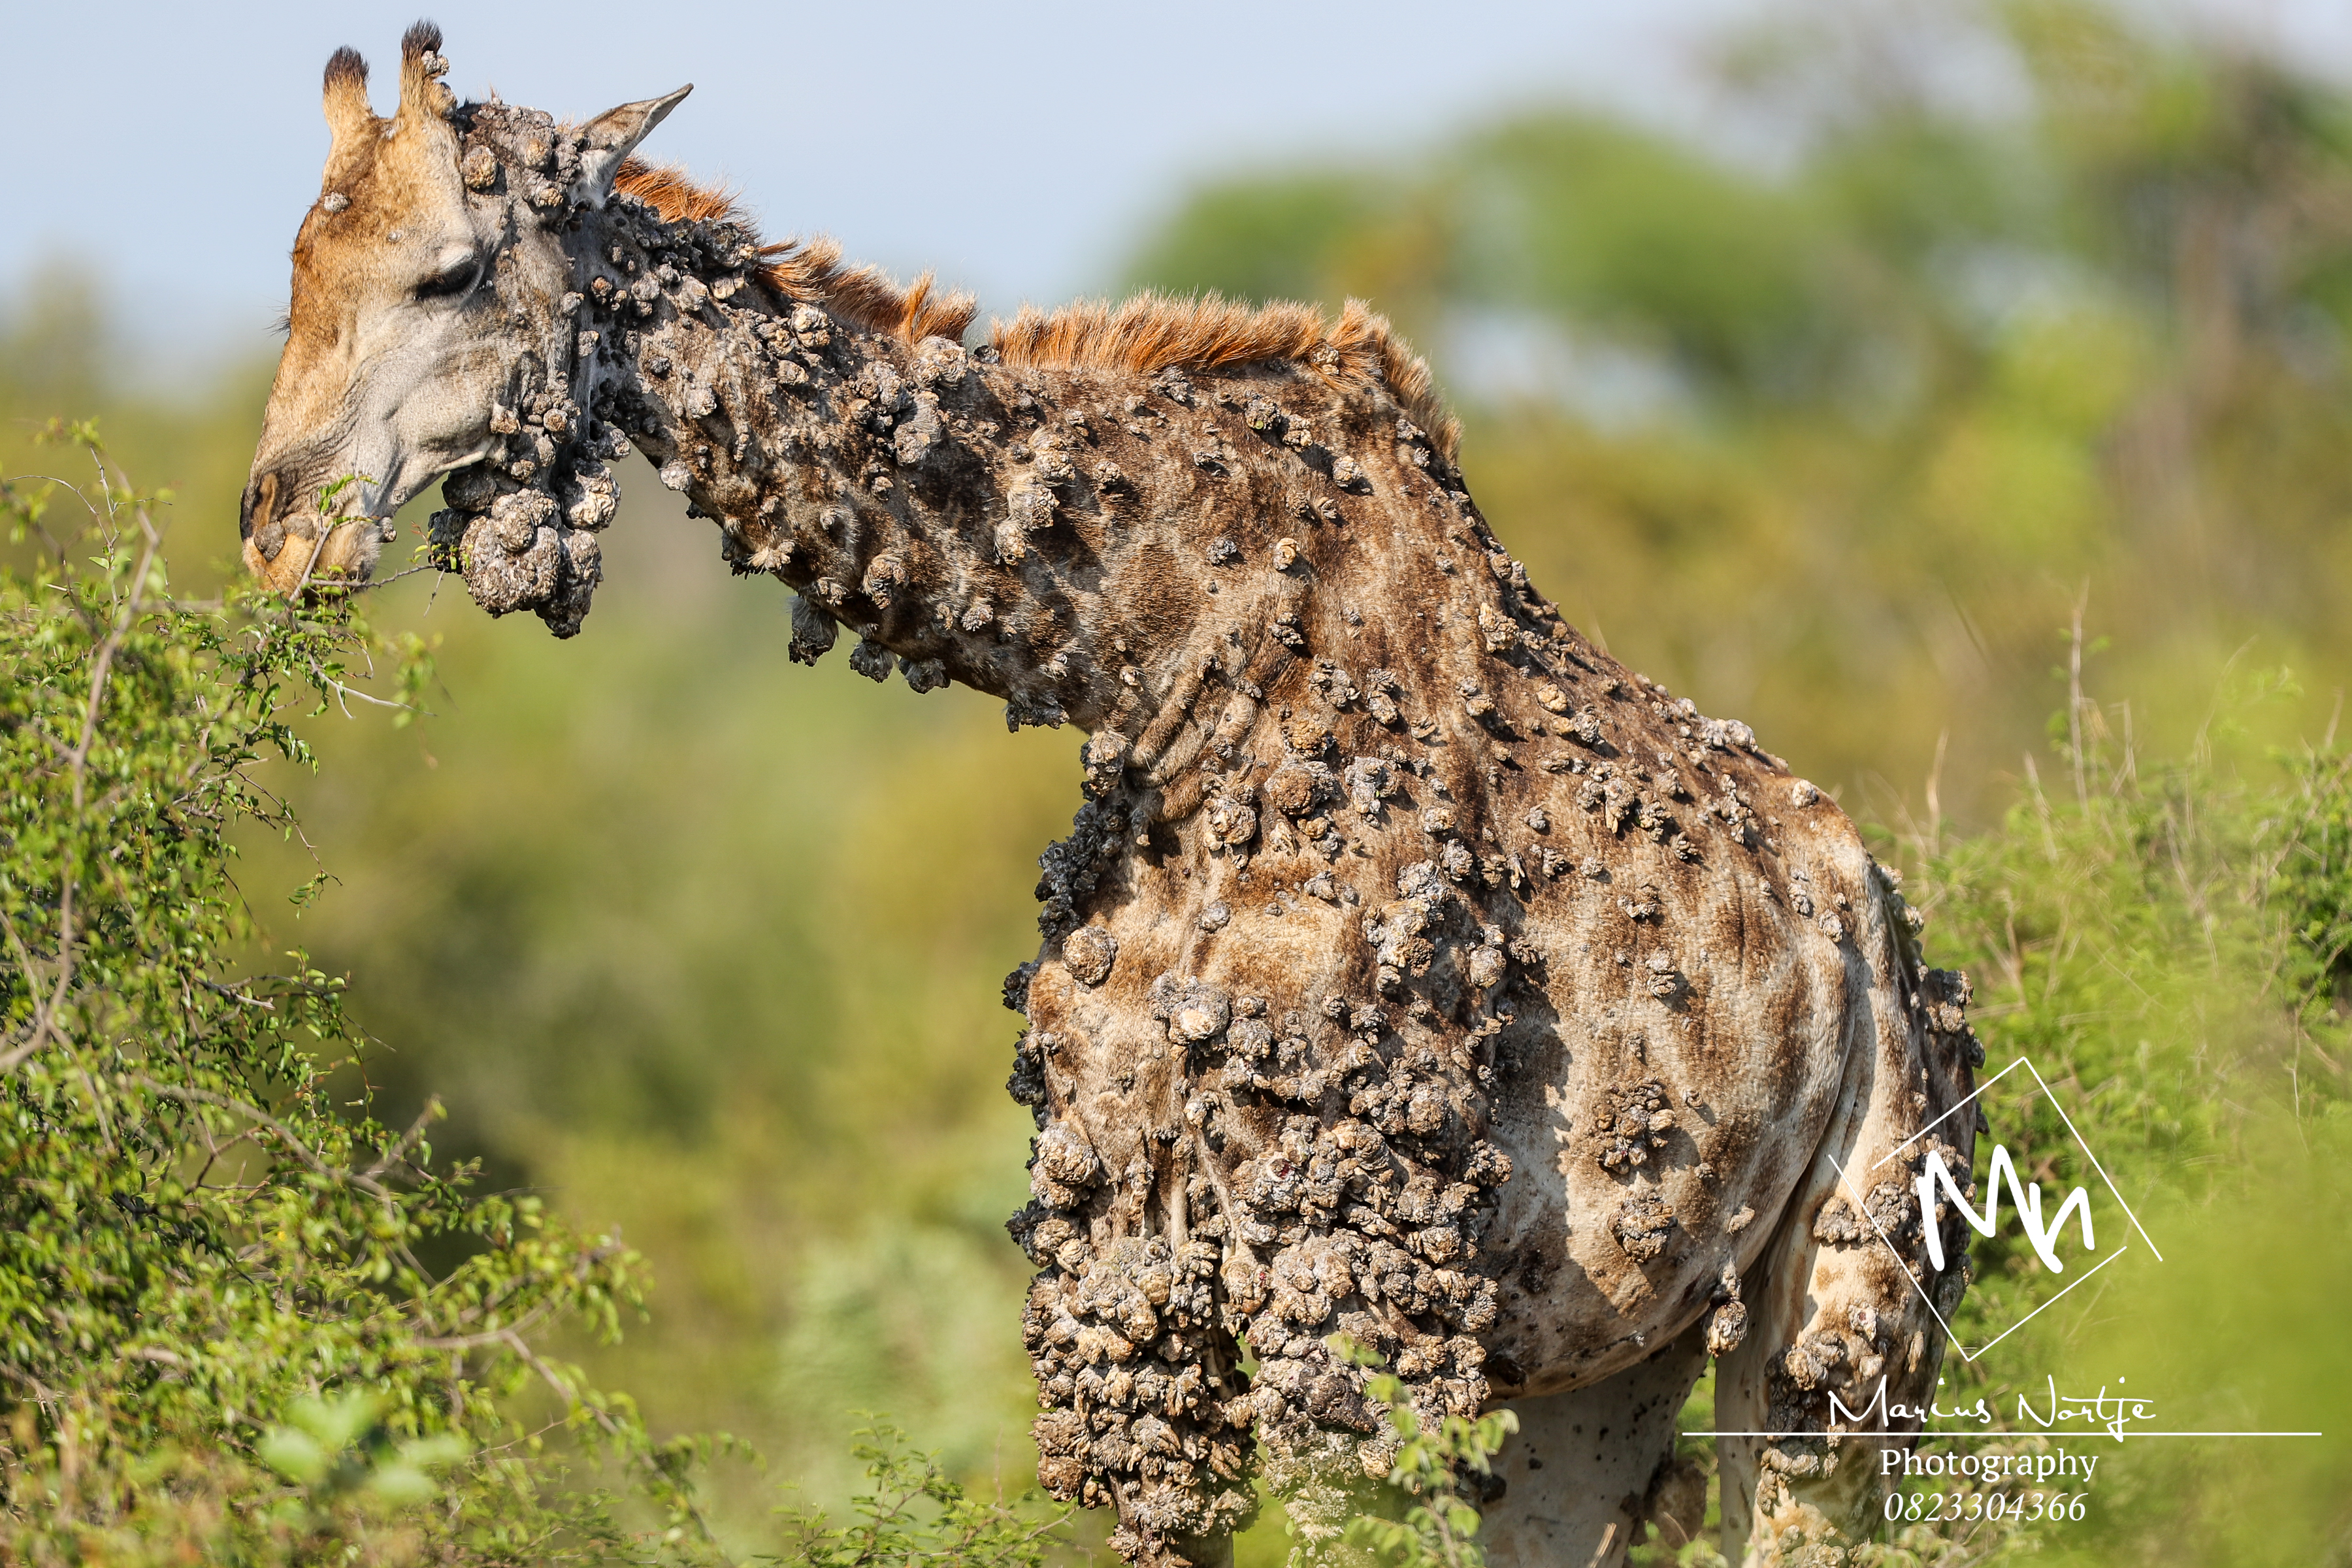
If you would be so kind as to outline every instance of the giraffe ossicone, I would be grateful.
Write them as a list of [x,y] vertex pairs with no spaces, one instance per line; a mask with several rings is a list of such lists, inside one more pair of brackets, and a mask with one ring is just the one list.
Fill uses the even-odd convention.
[[1727,1552],[1770,1562],[1868,1522],[1887,1433],[1830,1436],[1831,1396],[1923,1406],[1942,1352],[1922,1290],[1948,1306],[1965,1284],[1965,1229],[1912,1195],[1919,1162],[1968,1163],[1966,1118],[1913,1143],[1868,1199],[1878,1235],[1842,1223],[1837,1169],[1867,1170],[1966,1096],[1979,1052],[1960,1015],[1965,983],[1921,964],[1909,911],[1844,815],[1730,721],[1714,721],[1601,653],[1538,595],[1473,504],[1426,370],[1371,311],[1151,298],[1023,313],[970,348],[971,300],[842,266],[830,245],[766,245],[725,198],[630,156],[684,90],[569,126],[534,110],[451,98],[436,30],[405,38],[397,113],[376,118],[355,53],[328,67],[329,169],[297,240],[289,333],[244,505],[247,565],[289,593],[367,576],[394,510],[441,479],[429,550],[494,615],[530,610],[569,637],[588,614],[617,492],[611,465],[634,447],[718,529],[725,562],[793,588],[791,657],[814,662],[852,630],[858,671],[928,690],[955,680],[1003,700],[1008,721],[1081,730],[1085,797],[1070,835],[1041,857],[1042,951],[1004,989],[1025,1020],[1008,1088],[1036,1119],[1031,1201],[1009,1227],[1038,1268],[1021,1325],[1038,1384],[1040,1478],[1054,1495],[1118,1510],[1119,1550],[1139,1563],[1213,1563],[1255,1509],[1254,1472],[1286,1493],[1310,1545],[1395,1451],[1340,1334],[1393,1371],[1424,1419],[1511,1404],[1522,1415],[1482,1538],[1496,1563],[1620,1562],[1643,1525],[1686,1506],[1673,1422],[1708,1356],[1717,1366],[1719,1447]]

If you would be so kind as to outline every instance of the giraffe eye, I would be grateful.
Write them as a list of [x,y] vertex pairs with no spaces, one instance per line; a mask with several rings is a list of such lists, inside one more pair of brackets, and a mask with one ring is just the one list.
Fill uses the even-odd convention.
[[457,298],[467,293],[473,288],[482,270],[480,257],[469,253],[461,259],[429,276],[416,285],[414,296],[419,300]]

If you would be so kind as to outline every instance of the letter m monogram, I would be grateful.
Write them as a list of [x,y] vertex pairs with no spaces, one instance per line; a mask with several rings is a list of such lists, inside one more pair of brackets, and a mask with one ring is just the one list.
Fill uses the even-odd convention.
[[2068,1194],[2044,1226],[2042,1220],[2042,1194],[2039,1183],[2023,1184],[2005,1146],[1996,1145],[1990,1157],[1983,1212],[1979,1215],[1955,1184],[1939,1151],[1928,1152],[1916,1184],[1930,1264],[1939,1272],[1945,1266],[1940,1233],[1934,1218],[1937,1187],[1974,1230],[1990,1239],[1996,1234],[2000,1188],[2005,1176],[2025,1235],[2040,1261],[2053,1273],[2064,1272],[2053,1247],[2070,1213],[2078,1213],[2084,1250],[2095,1250],[2090,1203],[2086,1191],[2079,1185]]

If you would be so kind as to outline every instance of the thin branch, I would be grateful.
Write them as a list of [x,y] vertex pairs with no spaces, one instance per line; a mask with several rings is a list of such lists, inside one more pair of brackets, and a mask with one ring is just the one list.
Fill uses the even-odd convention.
[[153,1092],[186,1102],[209,1105],[236,1113],[272,1132],[316,1174],[331,1181],[345,1181],[388,1203],[395,1200],[393,1193],[372,1177],[358,1172],[336,1169],[326,1164],[289,1129],[257,1108],[210,1091],[166,1083],[135,1073],[130,1080]]
[[362,1173],[371,1178],[380,1177],[394,1164],[404,1162],[408,1152],[422,1137],[427,1127],[444,1113],[443,1102],[436,1097],[429,1097],[405,1133],[394,1144],[384,1150],[378,1160]]
[[542,1300],[509,1325],[468,1334],[417,1338],[414,1342],[425,1350],[462,1353],[497,1344],[509,1343],[546,1315],[552,1308],[552,1301]]
[[[321,685],[332,690],[341,705],[348,699],[355,698],[366,703],[404,711],[417,711],[413,705],[377,697],[352,687],[330,675],[313,660],[309,661],[313,678]],[[352,717],[346,705],[342,710],[345,717]]]
[[2069,695],[2068,714],[2071,758],[2079,807],[2087,811],[2087,788],[2082,717],[2084,702],[2082,680],[2083,646],[2083,626],[2090,586],[2086,580],[2074,605],[2069,643]]

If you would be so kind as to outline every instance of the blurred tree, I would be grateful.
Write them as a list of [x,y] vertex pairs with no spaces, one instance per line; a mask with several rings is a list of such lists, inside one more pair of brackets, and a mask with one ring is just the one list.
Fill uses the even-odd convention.
[[[2185,733],[2216,658],[2257,636],[2270,657],[2333,669],[2352,651],[2352,614],[2342,602],[2347,506],[2347,238],[2352,237],[2352,100],[2290,66],[2210,38],[2158,38],[2105,8],[2057,0],[2004,5],[1849,9],[1774,27],[1725,54],[1726,89],[1789,156],[1777,173],[1585,112],[1538,110],[1466,134],[1410,163],[1212,184],[1179,205],[1135,255],[1132,282],[1236,291],[1277,279],[1326,300],[1368,294],[1426,342],[1469,414],[1469,471],[1490,517],[1571,616],[1712,710],[1741,711],[1805,771],[1845,785],[1925,776],[1948,733],[1947,805],[1978,816],[1997,767],[2030,745],[2042,717],[2051,633],[2087,585],[2095,622],[2118,629],[2118,680]],[[1998,113],[1999,90],[1956,95],[1936,65],[1958,55],[1992,65],[2021,107]]]
[[[21,474],[86,462],[79,453],[35,447],[34,437],[52,418],[103,413],[109,448],[159,488],[167,516],[202,533],[183,532],[180,585],[201,589],[217,584],[235,558],[236,508],[272,367],[261,357],[210,367],[181,386],[159,386],[131,372],[150,356],[122,337],[86,260],[60,258],[36,269],[13,290],[0,292],[0,472]],[[78,465],[66,478],[79,485],[96,477]]]

